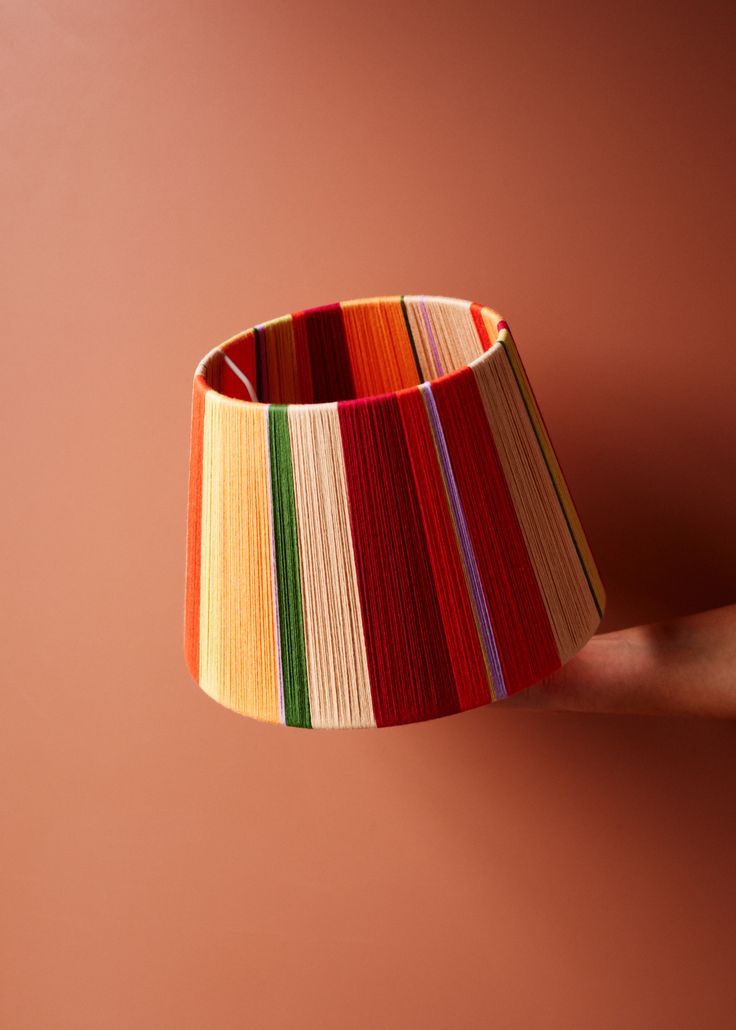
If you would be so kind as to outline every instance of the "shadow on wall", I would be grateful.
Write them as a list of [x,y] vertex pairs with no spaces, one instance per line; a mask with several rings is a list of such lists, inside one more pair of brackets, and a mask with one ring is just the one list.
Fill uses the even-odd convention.
[[[654,384],[644,405],[633,387],[619,384],[619,396],[605,399],[608,406],[604,426],[590,433],[575,420],[575,396],[562,383],[553,391],[545,391],[543,410],[607,592],[607,609],[601,628],[602,632],[731,604],[736,600],[736,537],[725,528],[736,484],[728,468],[726,448],[714,448],[713,439],[730,437],[725,414],[716,405],[708,417],[688,418],[661,384]],[[721,505],[714,509],[713,498],[721,497]]]
[[471,905],[473,934],[485,925],[494,949],[507,927],[512,939],[518,924],[535,930],[538,950],[549,949],[548,973],[574,979],[582,1000],[589,990],[595,1012],[595,981],[624,971],[635,998],[639,980],[640,1000],[654,988],[648,980],[648,949],[657,956],[659,976],[670,960],[674,971],[683,961],[677,950],[686,934],[698,956],[663,1006],[676,1012],[678,990],[702,989],[704,978],[723,974],[730,945],[727,909],[721,890],[728,873],[724,831],[733,821],[722,785],[734,777],[727,741],[736,742],[736,728],[728,723],[667,718],[619,717],[510,710],[499,704],[435,722],[381,731],[380,768],[367,769],[376,759],[367,745],[360,757],[368,775],[382,778],[396,809],[415,822],[428,863],[434,866],[438,891],[457,891],[456,882],[466,884],[474,896],[457,902]]

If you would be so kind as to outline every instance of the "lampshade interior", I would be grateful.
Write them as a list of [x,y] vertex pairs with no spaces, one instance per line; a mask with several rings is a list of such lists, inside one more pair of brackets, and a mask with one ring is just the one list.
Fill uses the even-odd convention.
[[470,364],[494,341],[497,334],[497,316],[489,309],[447,297],[406,296],[352,301],[310,309],[263,323],[233,339],[224,346],[217,361],[208,362],[207,377],[211,386],[228,396],[275,404],[335,402],[390,393],[430,381]]

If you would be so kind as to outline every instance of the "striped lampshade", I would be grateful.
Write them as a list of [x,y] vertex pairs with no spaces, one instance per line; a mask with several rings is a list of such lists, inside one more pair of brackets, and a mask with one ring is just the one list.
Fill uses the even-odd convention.
[[189,495],[185,646],[188,668],[203,690],[228,708],[261,720],[301,727],[382,727],[449,715],[506,697],[553,673],[587,641],[599,623],[604,603],[603,587],[508,325],[488,306],[443,297],[399,296],[351,301],[305,310],[255,326],[209,352],[196,370],[193,392]]

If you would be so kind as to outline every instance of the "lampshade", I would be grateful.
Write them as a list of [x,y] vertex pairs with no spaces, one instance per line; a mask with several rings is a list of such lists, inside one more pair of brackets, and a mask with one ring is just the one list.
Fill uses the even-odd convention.
[[226,707],[257,719],[301,727],[382,727],[444,716],[502,699],[552,674],[592,636],[604,608],[604,592],[581,525],[507,323],[489,307],[445,297],[399,296],[341,302],[296,313],[256,325],[209,352],[197,368],[193,390],[186,588],[185,649],[190,671],[203,690]]

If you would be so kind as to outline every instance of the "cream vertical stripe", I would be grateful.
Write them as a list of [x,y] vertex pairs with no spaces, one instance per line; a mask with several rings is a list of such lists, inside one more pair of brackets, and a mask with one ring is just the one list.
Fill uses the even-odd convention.
[[311,718],[314,727],[375,726],[353,550],[341,435],[337,403],[313,406],[291,406],[288,410],[302,583],[302,595]]
[[[498,339],[502,343],[515,374],[527,407],[548,465],[549,472],[559,493],[558,501],[563,507],[580,553],[580,560],[584,563],[585,569],[590,580],[590,588],[594,593],[601,612],[605,609],[606,594],[595,562],[559,463],[512,336],[508,328],[503,328],[499,334]],[[487,309],[483,309],[483,318],[486,325],[490,330],[494,313]]]
[[[432,380],[443,374],[457,370],[467,365],[482,354],[482,347],[470,309],[470,302],[452,298],[405,296],[405,301],[408,319],[421,366],[426,379]],[[435,348],[440,361],[440,369],[435,356]]]
[[424,379],[428,381],[435,379],[440,374],[436,364],[421,309],[419,296],[405,296],[404,300],[408,322]]
[[441,353],[445,356],[445,372],[457,370],[469,364],[483,353],[482,345],[471,312],[469,302],[448,298],[434,298],[427,305],[427,309]]
[[512,369],[503,348],[497,343],[473,369],[529,554],[531,558],[561,659],[563,663],[573,655],[594,630],[599,620],[589,587],[529,418]]

